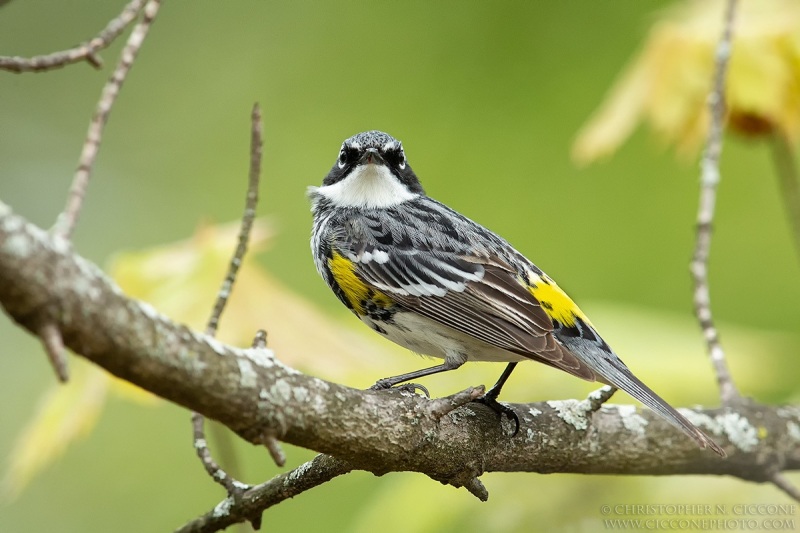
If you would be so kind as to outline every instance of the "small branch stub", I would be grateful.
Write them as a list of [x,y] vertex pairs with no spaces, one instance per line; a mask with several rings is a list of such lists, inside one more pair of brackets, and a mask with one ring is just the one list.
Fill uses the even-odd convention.
[[41,328],[39,334],[51,365],[53,367],[60,382],[65,383],[69,380],[69,375],[67,359],[63,341],[59,330],[53,323],[47,322]]

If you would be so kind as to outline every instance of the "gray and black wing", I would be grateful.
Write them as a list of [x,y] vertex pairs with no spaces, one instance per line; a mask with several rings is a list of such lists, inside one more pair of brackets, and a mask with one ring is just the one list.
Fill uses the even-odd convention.
[[525,286],[517,271],[498,257],[484,257],[429,250],[405,249],[350,241],[342,252],[354,265],[354,272],[367,286],[388,296],[400,306],[497,348],[553,366],[583,379],[594,381],[597,377],[589,367],[557,341],[553,334],[554,324],[539,302]]
[[398,249],[372,244],[350,243],[347,255],[354,265],[354,272],[367,286],[386,295],[403,307],[495,347],[538,361],[589,381],[597,380],[621,388],[652,409],[704,447],[708,446],[721,456],[726,454],[718,445],[637,378],[582,317],[575,314],[573,324],[559,322],[555,307],[545,310],[541,304],[571,307],[575,304],[546,276],[538,278],[539,285],[525,281],[521,274],[499,258],[412,249]]

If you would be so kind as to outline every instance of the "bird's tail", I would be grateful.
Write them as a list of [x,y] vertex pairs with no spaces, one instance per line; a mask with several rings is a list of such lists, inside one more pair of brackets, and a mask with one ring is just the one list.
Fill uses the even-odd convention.
[[674,426],[696,441],[701,448],[709,448],[722,457],[726,457],[725,451],[715,442],[654,392],[636,377],[632,373],[618,357],[612,353],[604,353],[599,357],[591,357],[591,361],[586,361],[598,375],[599,380],[606,382],[626,392],[652,410]]

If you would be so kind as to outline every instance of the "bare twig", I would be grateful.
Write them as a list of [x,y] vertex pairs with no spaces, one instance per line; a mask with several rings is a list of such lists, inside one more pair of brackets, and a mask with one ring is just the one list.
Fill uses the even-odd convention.
[[229,429],[222,424],[213,420],[208,422],[205,431],[208,436],[207,442],[214,444],[214,455],[220,464],[225,466],[225,472],[235,479],[241,479],[242,468],[240,462],[240,455],[237,450],[236,443]]
[[59,331],[55,325],[51,322],[47,322],[40,328],[39,335],[51,364],[55,371],[58,378],[62,383],[66,383],[69,378],[68,365],[67,363],[63,340]]
[[209,533],[219,531],[235,523],[250,521],[256,516],[260,517],[265,510],[283,501],[331,480],[336,477],[350,472],[354,468],[347,462],[325,454],[320,454],[310,461],[304,463],[293,470],[279,475],[264,483],[254,486],[244,493],[240,502],[236,504],[230,497],[222,501],[210,511],[177,529],[175,533]]
[[96,68],[102,68],[102,61],[97,53],[110,45],[136,17],[146,0],[132,0],[125,7],[119,15],[110,21],[107,25],[96,37],[73,48],[45,55],[36,56],[28,58],[20,57],[0,56],[0,69],[17,73],[30,72],[42,72],[66,66],[70,64],[85,60]]
[[800,502],[800,490],[789,482],[785,475],[777,471],[773,476],[771,481],[776,487],[780,489],[790,497],[796,501]]
[[92,118],[79,160],[79,164],[70,189],[65,209],[58,218],[53,228],[53,233],[66,239],[70,239],[79,215],[86,192],[90,175],[102,140],[103,131],[113,105],[154,20],[162,0],[149,0],[145,6],[143,18],[134,28],[121,54],[120,59],[114,72],[104,87]]
[[232,497],[238,502],[242,493],[251,486],[239,482],[228,475],[214,460],[208,447],[203,428],[204,420],[203,416],[193,411],[192,416],[192,422],[194,438],[194,445],[197,455],[207,472],[217,483],[221,484]]
[[[229,298],[238,272],[246,253],[258,202],[258,191],[260,178],[263,140],[261,114],[260,108],[256,102],[251,113],[251,138],[249,179],[245,205],[237,246],[229,263],[229,267],[218,294],[206,327],[206,335],[213,337],[216,334],[220,318]],[[204,417],[194,411],[192,418],[194,441],[198,456],[209,475],[226,489],[229,495],[237,502],[249,485],[238,482],[221,468],[214,460],[208,448],[204,430]],[[275,461],[282,465],[285,458],[275,437],[265,435],[264,442]],[[253,349],[266,349],[266,333],[260,330],[254,339]]]
[[256,213],[263,147],[263,131],[260,106],[256,103],[253,107],[251,115],[251,141],[250,164],[248,185],[245,208],[242,219],[237,248],[230,262],[228,272],[223,282],[206,328],[206,334],[214,336],[218,326],[219,319],[225,306],[243,258],[246,253],[249,239]]
[[787,216],[790,224],[796,252],[800,260],[800,176],[797,169],[793,148],[783,132],[777,131],[771,135],[771,144],[773,160],[776,167]]
[[730,404],[741,398],[732,380],[711,312],[708,279],[708,263],[717,187],[720,180],[719,163],[722,146],[722,136],[726,109],[724,95],[726,72],[731,50],[732,29],[736,5],[736,0],[728,0],[723,32],[717,47],[715,74],[713,87],[708,99],[711,121],[706,147],[701,162],[701,185],[697,224],[696,243],[690,269],[694,285],[694,304],[695,312],[706,341],[710,357],[717,379],[723,404]]

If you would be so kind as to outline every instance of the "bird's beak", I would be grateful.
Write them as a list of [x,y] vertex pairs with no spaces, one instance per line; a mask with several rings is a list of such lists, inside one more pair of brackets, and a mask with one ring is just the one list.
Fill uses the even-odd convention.
[[359,161],[360,164],[378,164],[376,165],[386,164],[384,159],[376,148],[369,148],[364,153]]

